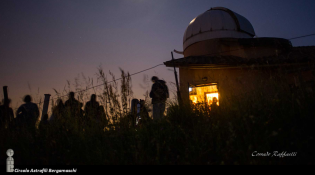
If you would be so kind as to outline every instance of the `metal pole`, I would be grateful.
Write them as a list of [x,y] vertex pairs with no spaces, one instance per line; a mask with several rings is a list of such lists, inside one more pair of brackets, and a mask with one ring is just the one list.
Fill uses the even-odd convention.
[[49,103],[50,97],[52,95],[48,94],[45,94],[45,96],[43,108],[41,119],[41,121],[46,114],[47,114],[48,110]]
[[178,81],[176,68],[175,65],[174,57],[173,56],[173,52],[171,52],[173,65],[174,67],[174,71],[176,83],[177,89],[178,103],[181,105],[182,104],[181,95],[180,93]]

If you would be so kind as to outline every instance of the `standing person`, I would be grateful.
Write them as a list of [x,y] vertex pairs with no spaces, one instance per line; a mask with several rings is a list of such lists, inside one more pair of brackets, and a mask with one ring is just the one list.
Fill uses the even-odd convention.
[[50,118],[51,121],[56,121],[60,120],[60,118],[64,115],[65,107],[62,100],[60,99],[58,99],[57,104],[58,105],[54,107],[52,112],[52,116]]
[[12,122],[14,118],[14,114],[12,108],[9,107],[11,102],[11,100],[9,99],[7,100],[3,100],[3,105],[0,106],[0,127],[2,124],[7,125],[11,122]]
[[30,95],[26,95],[24,99],[25,104],[21,105],[18,109],[17,111],[17,115],[16,115],[18,120],[24,122],[29,123],[27,124],[35,125],[35,124],[38,119],[39,115],[39,110],[37,104],[33,103],[32,104],[32,99]]
[[145,105],[145,100],[141,100],[140,98],[140,118],[141,116],[140,124],[138,125],[142,126],[140,125],[145,125],[147,123],[151,120],[149,116],[148,111]]
[[218,110],[218,106],[217,103],[218,101],[216,97],[213,97],[213,100],[211,106],[210,104],[211,113],[215,115],[216,114]]
[[74,92],[70,92],[69,94],[69,98],[65,103],[65,108],[70,112],[70,116],[73,118],[77,117],[75,116],[79,117],[81,113],[81,111],[80,107],[82,107],[80,102],[75,99],[75,96]]
[[168,97],[169,99],[169,93],[168,88],[165,81],[157,79],[159,78],[155,76],[153,76],[152,79],[151,79],[154,84],[153,83],[152,88],[150,94],[150,98],[152,98],[153,110],[153,120],[157,120],[162,118],[164,114],[165,108],[165,104]]
[[86,103],[85,108],[85,114],[86,118],[90,120],[92,119],[96,119],[97,117],[99,106],[99,104],[96,100],[96,96],[97,95],[93,94],[92,93],[90,101]]

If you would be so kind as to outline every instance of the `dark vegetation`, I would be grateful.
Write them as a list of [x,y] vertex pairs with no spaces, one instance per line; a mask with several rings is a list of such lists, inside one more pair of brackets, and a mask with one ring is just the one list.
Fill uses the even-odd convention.
[[[166,117],[159,121],[152,121],[140,127],[131,126],[130,118],[127,101],[131,93],[130,79],[122,79],[122,90],[118,93],[116,81],[113,85],[106,84],[98,97],[108,103],[104,104],[108,123],[94,120],[84,121],[78,117],[72,118],[66,112],[58,121],[39,124],[38,128],[31,126],[17,126],[11,125],[0,128],[0,160],[6,161],[5,151],[10,148],[14,150],[15,166],[32,164],[41,165],[53,165],[58,164],[75,165],[139,164],[222,164],[315,164],[314,140],[315,125],[315,88],[303,85],[286,91],[281,88],[281,82],[274,87],[279,90],[275,94],[269,95],[256,91],[241,97],[231,97],[229,106],[225,108],[221,107],[214,113],[203,107],[185,106],[180,107],[175,103],[170,103]],[[262,153],[277,151],[297,152],[297,157],[251,157],[254,151]],[[99,74],[103,82],[107,81],[103,72],[100,70]],[[127,75],[122,71],[122,78]]]

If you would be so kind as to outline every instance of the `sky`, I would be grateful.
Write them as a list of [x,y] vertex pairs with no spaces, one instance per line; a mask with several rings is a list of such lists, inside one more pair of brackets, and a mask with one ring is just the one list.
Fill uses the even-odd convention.
[[[315,0],[310,0],[220,0],[0,0],[0,87],[9,86],[9,96],[12,100],[11,106],[15,108],[22,103],[22,98],[27,94],[31,94],[36,102],[46,94],[57,95],[53,89],[62,92],[68,80],[72,85],[81,74],[94,79],[94,85],[97,85],[96,78],[97,69],[100,65],[105,72],[112,71],[118,78],[120,75],[119,68],[131,73],[131,74],[160,64],[171,59],[171,53],[174,49],[182,51],[182,41],[185,30],[191,20],[212,7],[225,7],[247,18],[252,24],[258,37],[269,37],[290,38],[315,33]],[[171,90],[175,89],[170,87],[175,81],[174,72],[164,66],[160,66],[154,69],[132,76],[132,84],[135,98],[143,99],[145,91],[150,90],[152,84],[144,83],[144,76],[150,77],[157,76],[161,79],[165,79]],[[304,46],[315,45],[315,36],[291,41],[294,46]],[[183,55],[174,54],[174,58],[181,58]],[[2,100],[3,94],[1,89],[0,97]],[[71,88],[75,91],[73,84]]]

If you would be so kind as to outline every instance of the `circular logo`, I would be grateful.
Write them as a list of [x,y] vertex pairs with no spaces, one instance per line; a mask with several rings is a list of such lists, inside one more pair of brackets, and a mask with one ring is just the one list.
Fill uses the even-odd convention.
[[6,155],[10,157],[14,155],[14,151],[12,149],[8,149],[6,153],[8,154]]

